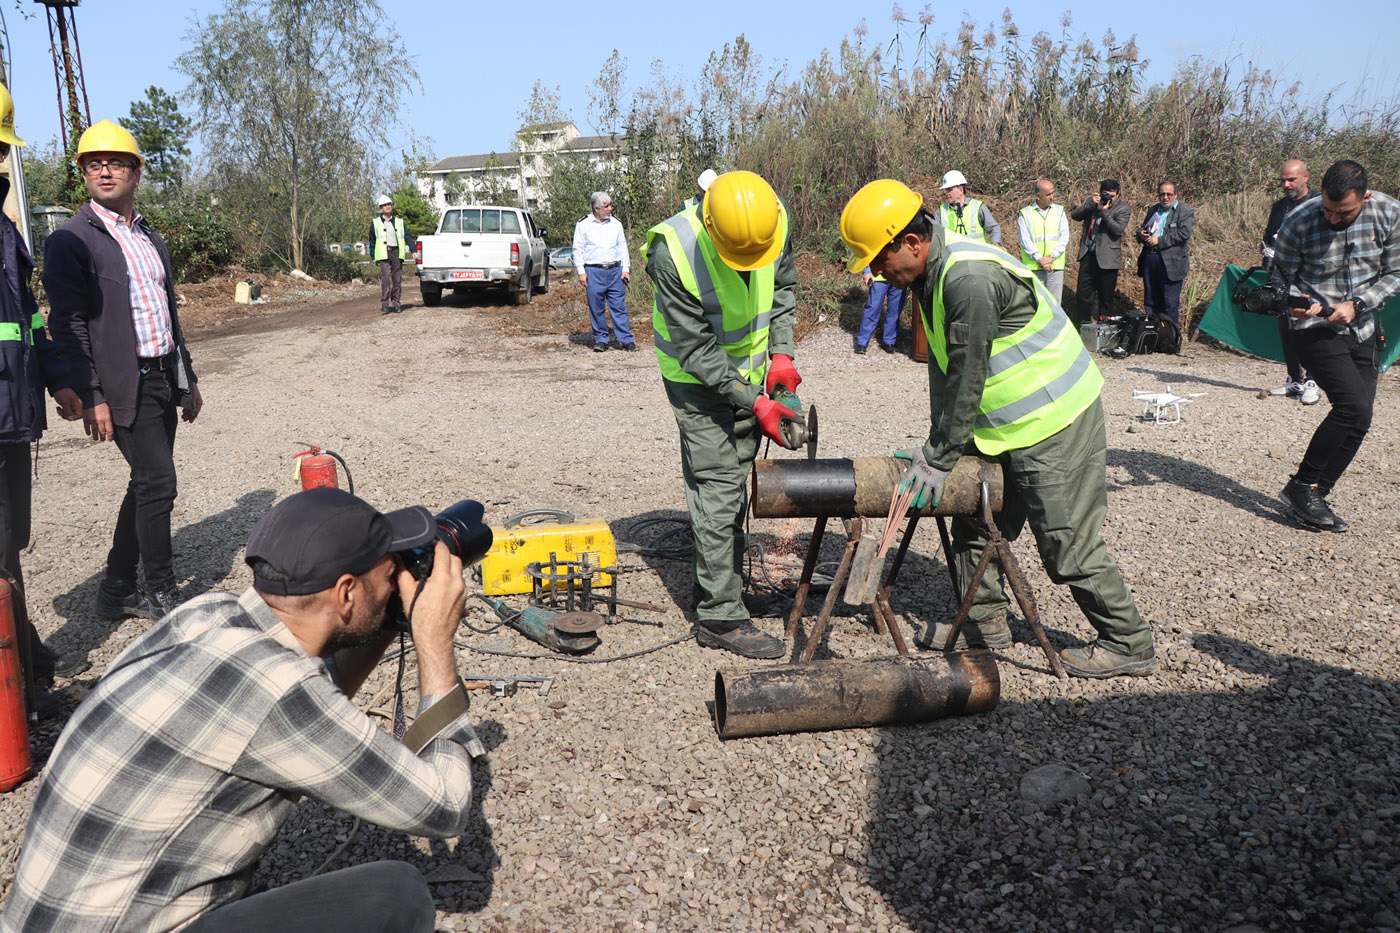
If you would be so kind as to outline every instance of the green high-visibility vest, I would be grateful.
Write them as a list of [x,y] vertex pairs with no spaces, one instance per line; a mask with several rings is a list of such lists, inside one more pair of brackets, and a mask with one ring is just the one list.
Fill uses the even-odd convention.
[[0,322],[0,341],[24,341],[29,344],[33,343],[32,331],[46,327],[41,313],[36,312],[32,315],[29,330],[24,330],[20,322]]
[[[1058,244],[1058,238],[1065,215],[1063,207],[1053,203],[1043,216],[1035,205],[1029,205],[1021,209],[1020,214],[1025,219],[1033,241],[1041,256],[1049,256]],[[1021,258],[1026,267],[1034,271],[1041,271],[1041,265],[1022,247]],[[1066,250],[1052,260],[1051,271],[1063,270],[1066,266]]]
[[945,230],[970,237],[985,240],[986,233],[980,222],[982,203],[979,199],[969,198],[964,205],[961,220],[951,205],[946,202],[940,207],[940,221]]
[[1036,297],[1037,309],[1031,320],[1012,334],[997,337],[992,343],[987,376],[972,437],[978,450],[990,456],[1035,445],[1068,426],[1099,397],[1104,381],[1071,321],[1038,278],[999,249],[955,234],[947,234],[942,272],[931,294],[931,321],[928,314],[921,314],[932,358],[946,374],[948,360],[943,286],[949,270],[960,261],[994,262],[1022,280]]
[[[748,273],[748,283],[719,256],[696,211],[690,210],[676,215],[650,229],[641,254],[645,261],[657,237],[664,241],[684,288],[698,301],[720,347],[728,354],[742,379],[754,385],[762,384],[766,375],[769,328],[774,299],[776,262]],[[670,337],[668,322],[660,301],[653,299],[653,331],[661,375],[670,382],[699,383],[698,379],[683,368]],[[788,216],[785,207],[780,212],[779,236],[784,243],[788,233]]]
[[[389,227],[385,224],[383,216],[379,215],[374,218],[377,232],[374,248],[373,260],[377,262],[388,259],[386,239]],[[404,259],[408,257],[407,244],[402,218],[394,215],[393,221],[398,250],[399,258]]]

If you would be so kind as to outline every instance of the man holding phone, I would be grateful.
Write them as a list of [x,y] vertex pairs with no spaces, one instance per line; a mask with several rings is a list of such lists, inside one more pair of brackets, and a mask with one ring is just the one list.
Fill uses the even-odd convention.
[[1122,235],[1131,218],[1131,207],[1120,196],[1120,186],[1117,180],[1110,178],[1102,180],[1097,193],[1069,213],[1072,219],[1083,223],[1080,246],[1077,258],[1079,264],[1075,308],[1072,319],[1076,327],[1088,320],[1091,300],[1097,298],[1097,316],[1102,319],[1111,313],[1118,275],[1121,268]]

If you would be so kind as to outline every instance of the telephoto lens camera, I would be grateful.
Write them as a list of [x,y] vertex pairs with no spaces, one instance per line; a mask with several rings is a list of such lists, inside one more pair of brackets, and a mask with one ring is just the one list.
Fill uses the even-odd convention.
[[[484,506],[479,501],[464,499],[433,517],[436,527],[436,540],[420,547],[395,553],[405,567],[421,585],[431,574],[434,566],[436,541],[444,542],[449,552],[459,557],[465,567],[482,559],[492,546],[494,533],[484,520]],[[399,595],[395,593],[390,601],[386,613],[385,626],[398,631],[410,631],[409,621]]]

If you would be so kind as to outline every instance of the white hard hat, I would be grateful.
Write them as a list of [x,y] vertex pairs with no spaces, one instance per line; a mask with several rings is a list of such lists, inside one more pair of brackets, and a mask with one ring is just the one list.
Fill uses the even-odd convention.
[[702,172],[698,178],[698,185],[701,191],[708,191],[709,187],[718,176],[715,170],[711,169],[707,169]]
[[952,170],[944,174],[940,187],[945,190],[954,187],[967,185],[967,180],[963,174],[957,170]]
[[381,207],[387,204],[393,204],[392,199],[387,195],[380,195],[376,201],[376,206]]

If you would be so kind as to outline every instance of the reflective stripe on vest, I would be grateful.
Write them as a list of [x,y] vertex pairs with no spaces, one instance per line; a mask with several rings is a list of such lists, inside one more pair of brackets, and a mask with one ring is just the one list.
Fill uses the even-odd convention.
[[[1049,256],[1057,245],[1062,223],[1066,223],[1063,206],[1053,204],[1043,216],[1035,205],[1029,205],[1020,211],[1021,216],[1025,218],[1032,240],[1041,256]],[[1022,262],[1033,271],[1042,271],[1040,264],[1023,247],[1021,253]],[[1066,266],[1066,255],[1063,251],[1059,256],[1054,258],[1052,262],[1051,271],[1063,270]]]
[[[674,216],[650,229],[641,255],[645,261],[656,237],[663,238],[684,288],[698,301],[709,328],[737,368],[741,378],[752,384],[762,384],[766,371],[769,325],[772,315],[776,262],[750,272],[747,286],[740,274],[723,263],[697,214],[692,210]],[[659,301],[653,300],[653,331],[662,377],[675,382],[699,383],[698,379],[683,369],[669,334],[669,328]],[[782,210],[779,234],[785,241],[788,233],[786,208]]]
[[951,205],[946,202],[940,207],[940,219],[945,230],[970,237],[985,240],[986,233],[980,222],[982,203],[979,199],[968,199],[963,208],[961,220]]
[[[388,232],[382,214],[374,219],[378,235],[375,239],[373,261],[382,261],[388,259],[386,237]],[[393,220],[394,230],[397,240],[397,246],[400,260],[406,258],[407,254],[406,246],[407,240],[404,229],[402,218],[395,216]]]
[[997,337],[992,341],[988,372],[972,437],[976,446],[983,453],[993,457],[1008,450],[1026,448],[1054,435],[1070,424],[1099,397],[1104,380],[1070,320],[1041,282],[1027,269],[1013,261],[1001,250],[955,234],[948,235],[940,278],[931,295],[932,322],[927,314],[921,314],[932,359],[946,373],[948,360],[943,285],[949,270],[959,261],[993,262],[1019,278],[1035,295],[1037,307],[1032,319],[1012,334]]
[[33,344],[32,331],[46,327],[41,312],[35,312],[31,318],[30,326],[27,332],[22,331],[22,325],[18,322],[0,322],[0,341],[16,341],[27,340],[28,343]]

